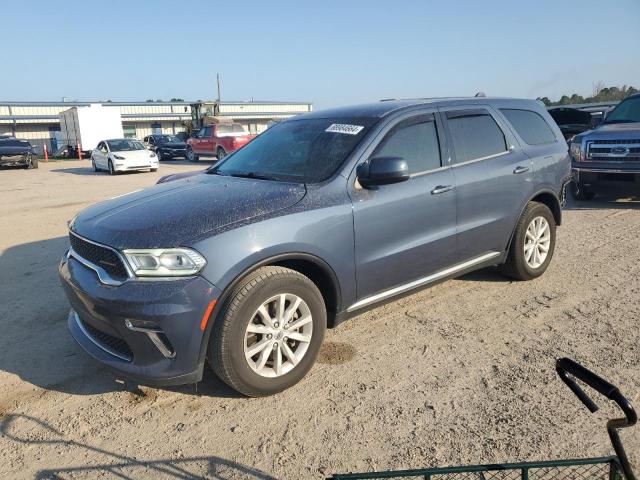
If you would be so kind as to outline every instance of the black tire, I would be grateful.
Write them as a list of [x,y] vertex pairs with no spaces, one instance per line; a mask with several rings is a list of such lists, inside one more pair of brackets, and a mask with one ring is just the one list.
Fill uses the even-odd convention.
[[155,152],[157,156],[159,161],[161,161],[165,160],[165,158],[160,150],[156,150]]
[[108,173],[111,175],[116,175],[117,172],[115,170],[113,166],[113,164],[111,160],[108,160]]
[[156,168],[150,168],[150,172],[155,172],[159,169]]
[[[544,273],[552,259],[555,247],[556,237],[556,226],[555,219],[551,211],[546,205],[536,202],[529,202],[522,213],[516,225],[515,232],[509,250],[506,261],[500,268],[502,273],[517,280],[530,280],[538,277]],[[550,234],[550,241],[546,258],[538,268],[532,268],[525,259],[524,246],[528,227],[536,217],[543,217],[548,223]]]
[[92,167],[94,172],[98,172],[100,170],[97,167],[97,166],[94,159],[93,160],[93,156],[91,159],[92,163]]
[[29,162],[27,168],[30,169],[38,169],[38,165],[39,166],[37,157],[31,156],[29,158]]
[[191,147],[188,147],[187,149],[186,156],[187,160],[191,162],[196,162],[199,160],[199,156],[194,153]]
[[[301,380],[314,364],[326,331],[326,307],[321,293],[311,280],[298,272],[285,268],[272,266],[260,268],[242,280],[229,296],[213,326],[209,343],[208,360],[216,375],[230,387],[247,396],[254,397],[271,395],[291,387]],[[312,317],[313,332],[306,352],[298,364],[290,371],[280,376],[272,377],[261,376],[252,369],[245,358],[245,332],[254,312],[268,299],[281,293],[287,293],[296,295],[304,300],[308,306]]]
[[223,147],[218,147],[216,151],[216,155],[218,160],[219,161],[226,157],[226,152]]
[[593,200],[596,194],[583,185],[575,182],[571,182],[569,187],[572,198],[577,201],[586,201]]

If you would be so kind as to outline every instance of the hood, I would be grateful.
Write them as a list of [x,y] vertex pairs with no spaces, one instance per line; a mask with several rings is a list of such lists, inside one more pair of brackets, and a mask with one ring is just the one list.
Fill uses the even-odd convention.
[[84,210],[77,216],[72,225],[73,231],[91,240],[120,249],[127,248],[159,248],[180,246],[204,234],[233,223],[264,215],[292,206],[304,197],[306,190],[303,184],[286,183],[206,174],[203,174],[159,185],[99,203]]
[[581,139],[588,135],[589,140],[596,139],[616,139],[620,140],[629,139],[636,139],[640,138],[640,122],[633,123],[621,123],[603,124],[592,130],[582,133],[576,137]]
[[185,142],[166,142],[158,145],[158,147],[162,148],[181,149],[186,149],[187,145]]
[[22,154],[26,154],[32,151],[32,147],[30,143],[26,141],[12,138],[5,139],[0,139],[0,156],[4,155],[9,156]]
[[118,151],[112,151],[110,155],[116,155],[128,160],[131,159],[149,159],[152,152],[146,149],[142,150]]

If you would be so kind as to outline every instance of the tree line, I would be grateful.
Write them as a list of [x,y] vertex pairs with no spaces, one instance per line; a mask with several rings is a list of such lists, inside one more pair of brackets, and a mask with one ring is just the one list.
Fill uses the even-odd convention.
[[592,96],[584,97],[575,93],[570,96],[564,95],[557,101],[552,101],[547,97],[537,97],[541,101],[547,106],[552,106],[576,104],[619,101],[630,95],[640,92],[640,91],[632,86],[623,85],[622,87],[612,86],[614,87],[605,87],[602,81],[594,83]]

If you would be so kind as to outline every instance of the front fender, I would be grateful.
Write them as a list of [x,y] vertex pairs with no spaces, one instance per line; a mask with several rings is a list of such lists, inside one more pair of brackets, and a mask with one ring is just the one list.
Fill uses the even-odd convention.
[[307,211],[302,208],[298,211],[237,227],[198,241],[191,245],[207,259],[207,265],[201,274],[219,289],[224,291],[238,279],[257,266],[266,265],[275,259],[290,259],[307,256],[331,271],[336,280],[343,303],[352,301],[355,297],[355,278],[354,245],[352,212],[349,205],[343,204]]

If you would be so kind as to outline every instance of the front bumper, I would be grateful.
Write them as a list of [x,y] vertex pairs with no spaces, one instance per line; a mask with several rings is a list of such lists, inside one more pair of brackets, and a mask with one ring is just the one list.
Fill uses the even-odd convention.
[[0,166],[22,166],[29,165],[31,160],[31,154],[17,154],[15,155],[4,155],[0,156]]
[[173,385],[198,382],[202,377],[204,361],[203,349],[204,333],[200,327],[201,320],[210,303],[220,295],[218,289],[203,278],[198,276],[171,280],[128,280],[118,286],[109,286],[100,282],[96,273],[72,257],[65,256],[59,265],[59,273],[63,288],[72,307],[68,320],[68,326],[73,337],[87,353],[123,376],[147,385]]
[[114,164],[114,169],[116,172],[135,171],[144,171],[152,169],[158,169],[158,161],[154,161],[156,162],[151,162],[142,164],[135,162],[126,163]]
[[162,148],[161,153],[162,158],[170,158],[181,157],[186,158],[186,149],[163,149]]
[[572,172],[573,180],[577,183],[591,186],[604,185],[619,185],[636,186],[640,187],[640,165],[632,165],[622,162],[609,163],[599,162],[572,162]]

